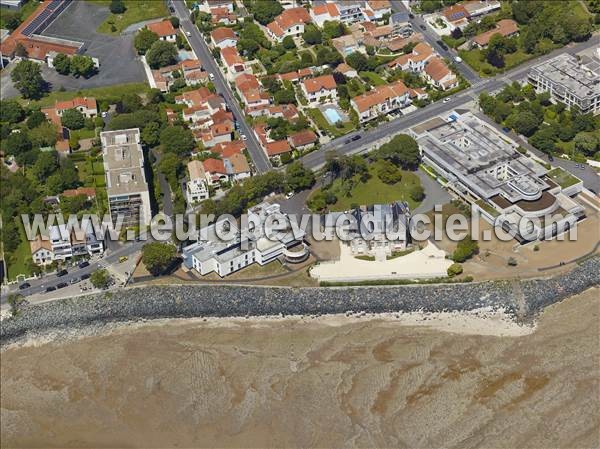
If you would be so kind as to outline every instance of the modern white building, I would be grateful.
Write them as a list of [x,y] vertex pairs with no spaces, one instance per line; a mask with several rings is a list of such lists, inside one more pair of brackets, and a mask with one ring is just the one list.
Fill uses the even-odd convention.
[[[303,244],[304,232],[298,229],[295,235],[289,227],[272,236],[267,235],[270,221],[276,219],[285,224],[286,216],[280,212],[279,204],[262,203],[248,210],[248,223],[255,223],[251,229],[240,229],[233,223],[223,220],[201,230],[197,242],[188,246],[183,249],[184,266],[188,269],[193,269],[201,275],[205,275],[214,272],[223,277],[255,263],[263,265],[285,256],[288,261],[297,262],[304,260],[309,253],[304,246],[300,251],[289,251]],[[220,238],[221,233],[230,233],[233,237],[227,240]]]
[[209,198],[209,192],[206,179],[206,174],[201,161],[195,159],[189,162],[187,165],[189,175],[189,179],[186,185],[186,192],[187,202],[189,205],[197,203]]
[[102,144],[107,194],[111,218],[115,224],[120,216],[123,220],[123,227],[149,226],[152,218],[150,199],[145,171],[143,150],[140,141],[140,132],[138,128],[103,132],[100,135]]
[[55,225],[48,228],[48,240],[50,244],[50,250],[44,242],[41,246],[46,250],[43,253],[38,251],[33,256],[35,262],[41,261],[41,265],[46,264],[54,260],[68,260],[77,256],[91,256],[95,254],[102,254],[104,251],[104,244],[103,240],[96,238],[91,222],[83,219],[79,228],[69,230],[66,224]]
[[553,100],[563,103],[569,108],[576,104],[583,113],[592,113],[596,116],[600,111],[600,59],[596,57],[584,57],[580,58],[571,54],[565,53],[532,67],[528,75],[529,82],[535,87],[537,92],[549,92]]

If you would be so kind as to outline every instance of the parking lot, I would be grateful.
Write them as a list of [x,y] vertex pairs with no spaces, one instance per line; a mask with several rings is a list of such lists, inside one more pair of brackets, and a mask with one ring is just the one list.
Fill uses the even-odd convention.
[[[108,7],[95,4],[90,2],[76,1],[71,4],[50,26],[43,31],[42,35],[84,42],[82,53],[100,59],[100,72],[89,79],[58,75],[55,70],[45,68],[43,75],[46,80],[51,83],[53,90],[63,87],[68,90],[75,90],[83,88],[90,88],[123,83],[144,82],[146,79],[143,67],[137,56],[133,44],[134,34],[127,34],[119,36],[111,36],[97,33],[96,30],[109,14]],[[119,64],[113,64],[116,60]]]

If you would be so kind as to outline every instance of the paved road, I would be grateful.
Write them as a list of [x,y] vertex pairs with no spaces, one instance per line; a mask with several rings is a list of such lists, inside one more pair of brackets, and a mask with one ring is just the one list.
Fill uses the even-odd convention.
[[[17,292],[24,296],[32,295],[45,292],[45,289],[49,286],[55,286],[59,283],[63,282],[70,284],[71,280],[75,278],[80,279],[82,275],[92,273],[98,269],[105,266],[118,263],[120,257],[128,257],[141,250],[142,246],[147,242],[139,241],[141,242],[132,242],[121,245],[117,250],[105,253],[104,257],[98,260],[93,261],[90,265],[84,268],[73,267],[69,268],[68,274],[58,278],[55,274],[49,274],[35,280],[28,281],[31,287],[23,290],[18,290],[18,286],[11,286],[9,292]],[[8,296],[3,294],[0,299],[0,303],[5,303]]]
[[[414,31],[422,34],[427,42],[434,48],[436,52],[444,58],[453,61],[458,54],[452,49],[444,50],[436,41],[441,40],[440,36],[434,32],[424,19],[419,15],[415,15],[413,19],[409,19]],[[456,64],[457,69],[462,75],[462,76],[472,84],[481,80],[478,74],[474,71],[466,64]],[[391,3],[392,10],[395,12],[403,12],[410,13],[401,0],[392,0]]]
[[[596,45],[599,36],[595,35],[587,41],[561,48],[547,55],[528,62],[502,75],[477,82],[467,89],[446,99],[446,102],[436,102],[409,114],[395,119],[369,131],[358,131],[352,134],[338,138],[322,146],[321,150],[310,153],[302,158],[304,165],[312,169],[318,169],[324,164],[326,152],[333,151],[340,155],[347,155],[369,150],[381,139],[406,131],[407,129],[431,118],[465,106],[469,101],[476,100],[481,92],[492,92],[500,89],[507,83],[525,79],[530,68],[534,65],[563,53],[576,53]],[[350,136],[355,134],[361,135],[361,139],[354,141],[348,141]]]
[[222,94],[229,108],[233,113],[242,134],[247,135],[246,146],[255,166],[257,172],[262,173],[271,169],[271,165],[259,143],[251,127],[246,123],[244,114],[232,92],[227,81],[224,77],[213,57],[202,35],[196,26],[191,22],[189,12],[185,4],[182,0],[175,0],[173,5],[180,20],[180,27],[188,34],[188,40],[193,50],[202,62],[204,68],[215,76],[214,83],[218,93]]

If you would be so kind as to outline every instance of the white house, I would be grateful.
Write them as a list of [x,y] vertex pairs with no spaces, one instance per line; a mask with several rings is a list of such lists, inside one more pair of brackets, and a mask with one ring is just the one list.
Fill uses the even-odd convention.
[[305,79],[301,84],[301,87],[304,95],[310,103],[319,103],[325,101],[337,101],[337,85],[333,75],[323,75],[318,77]]
[[234,31],[230,28],[226,27],[221,27],[214,29],[211,33],[211,42],[213,46],[222,49],[226,47],[235,47],[237,44],[238,38]]
[[158,35],[160,40],[171,42],[176,42],[177,34],[177,30],[173,26],[169,20],[162,20],[164,21],[148,24],[146,27],[151,31]]
[[281,14],[276,17],[272,22],[267,25],[267,30],[270,37],[275,40],[280,42],[287,36],[295,37],[304,34],[304,25],[311,22],[311,17],[308,11],[302,7],[297,7],[284,10]]
[[351,102],[352,107],[356,110],[359,116],[360,122],[365,122],[394,111],[409,105],[410,101],[409,90],[401,80],[391,84],[379,86],[366,93],[353,98]]
[[189,205],[196,203],[209,198],[209,193],[206,180],[206,174],[204,170],[202,162],[198,160],[192,160],[187,165],[189,176],[189,180],[186,185],[186,198]]

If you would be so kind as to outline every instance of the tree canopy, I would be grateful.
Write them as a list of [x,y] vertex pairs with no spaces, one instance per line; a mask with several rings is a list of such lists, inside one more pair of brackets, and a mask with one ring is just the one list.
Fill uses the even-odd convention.
[[195,141],[192,132],[188,129],[178,126],[169,126],[164,128],[160,135],[160,142],[162,147],[165,152],[171,152],[181,156],[189,154],[195,148]]
[[147,269],[152,275],[157,276],[161,274],[174,262],[176,255],[176,247],[169,243],[155,242],[145,244],[142,248],[142,261]]
[[0,122],[6,122],[12,124],[20,122],[23,118],[25,114],[24,110],[18,102],[14,100],[0,100]]
[[267,25],[268,23],[272,22],[274,18],[280,14],[283,10],[283,8],[279,2],[275,0],[256,0],[251,3],[251,9],[255,19],[263,25]]
[[40,66],[35,62],[28,60],[22,60],[16,65],[11,74],[11,78],[14,83],[16,88],[20,91],[23,97],[29,99],[39,99],[43,95],[46,84],[43,78],[42,78]]
[[93,272],[90,277],[90,281],[95,288],[102,289],[107,289],[110,284],[110,276],[108,270],[102,268]]
[[400,166],[405,169],[415,170],[419,165],[421,158],[419,148],[417,142],[411,137],[405,134],[400,134],[396,136],[389,142],[381,146],[377,151],[377,156],[382,159],[387,160],[398,166]]
[[138,53],[138,54],[143,55],[148,51],[155,42],[159,40],[159,36],[157,34],[145,27],[137,33],[134,39],[134,46]]
[[53,60],[53,64],[56,71],[60,74],[65,75],[69,75],[71,70],[71,62],[69,56],[60,52]]
[[69,109],[64,111],[62,115],[61,120],[62,125],[72,130],[75,130],[83,128],[85,124],[85,118],[82,113],[75,109]]
[[152,69],[156,69],[175,64],[177,61],[178,50],[172,43],[165,41],[159,40],[154,42],[146,54],[146,61]]
[[315,176],[312,170],[305,168],[303,164],[299,161],[294,161],[286,167],[286,182],[289,189],[295,192],[307,189],[313,186],[315,182]]

